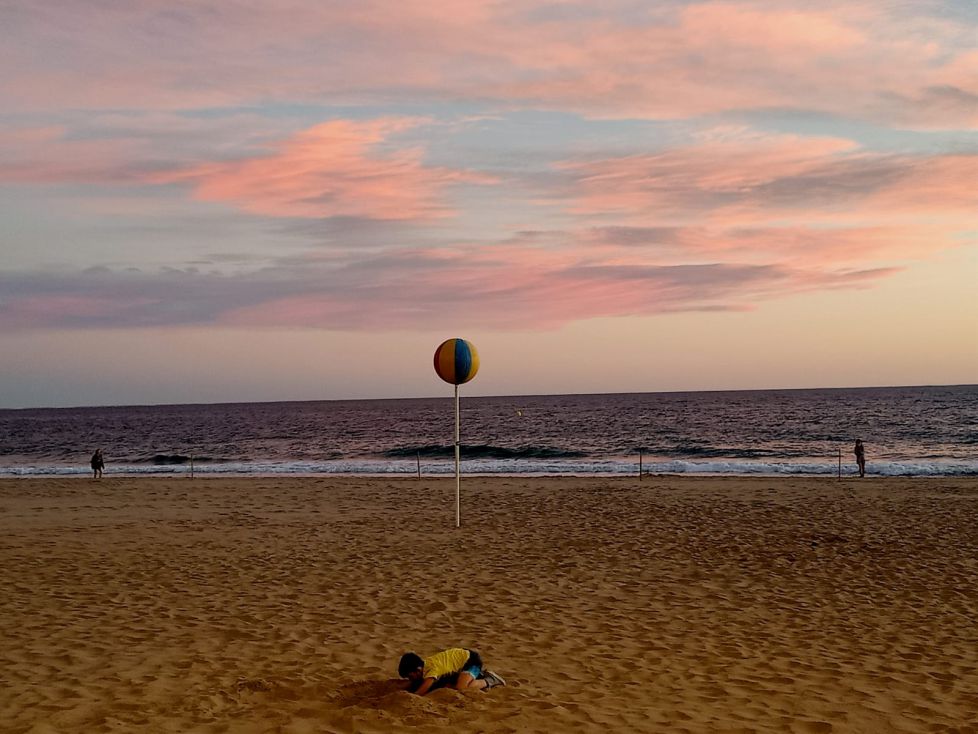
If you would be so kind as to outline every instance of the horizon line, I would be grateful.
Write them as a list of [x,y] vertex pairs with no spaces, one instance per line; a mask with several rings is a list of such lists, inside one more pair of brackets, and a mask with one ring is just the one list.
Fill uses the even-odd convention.
[[[568,396],[655,395],[768,392],[839,391],[849,391],[893,389],[948,388],[978,388],[978,383],[959,383],[955,384],[881,385],[801,387],[670,390],[603,392],[525,393],[466,396],[470,399],[530,398]],[[74,410],[112,408],[193,407],[239,405],[268,405],[302,403],[376,402],[383,401],[450,399],[452,396],[431,395],[427,396],[359,398],[332,398],[230,401],[158,403],[132,403],[89,405],[54,405],[11,407],[0,407],[0,411],[59,410]]]

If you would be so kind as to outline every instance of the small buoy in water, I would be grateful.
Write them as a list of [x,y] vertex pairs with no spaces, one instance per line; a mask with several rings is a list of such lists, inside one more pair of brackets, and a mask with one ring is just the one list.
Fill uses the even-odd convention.
[[522,417],[523,415],[523,411],[521,410],[516,410],[515,412],[517,416]]

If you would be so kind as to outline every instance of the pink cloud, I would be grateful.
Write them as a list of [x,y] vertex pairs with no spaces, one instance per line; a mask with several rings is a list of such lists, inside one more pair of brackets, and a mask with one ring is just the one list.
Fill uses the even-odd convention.
[[731,139],[707,140],[698,145],[678,148],[652,154],[634,155],[610,159],[566,162],[559,167],[573,176],[577,182],[570,201],[570,210],[580,214],[615,214],[655,219],[661,222],[684,221],[691,215],[743,200],[766,185],[779,180],[803,177],[817,171],[856,147],[852,142],[842,139],[789,136],[740,138],[738,133]]
[[866,96],[873,88],[855,90],[852,74],[841,73],[843,64],[857,63],[864,44],[868,44],[860,25],[848,25],[830,11],[773,8],[768,4],[710,2],[687,5],[669,22],[641,23],[581,20],[579,28],[560,28],[541,44],[527,44],[525,50],[512,49],[517,65],[535,72],[517,80],[503,79],[495,91],[499,97],[534,100],[546,106],[568,109],[599,117],[679,118],[761,107],[809,107],[839,111],[839,99],[847,99],[849,111],[854,111],[852,101]]
[[696,46],[750,48],[766,52],[797,54],[833,54],[856,48],[868,42],[867,29],[850,24],[836,9],[822,10],[815,6],[804,8],[779,7],[768,5],[761,6],[739,3],[709,2],[687,6],[682,15],[682,24],[687,36],[692,39]]
[[274,6],[245,2],[179,7],[155,1],[100,7],[98,24],[91,23],[88,8],[73,2],[26,4],[6,12],[5,74],[0,80],[0,93],[13,109],[185,108],[251,105],[280,101],[344,104],[459,100],[576,111],[591,116],[676,118],[764,107],[794,108],[927,127],[957,127],[978,125],[978,67],[971,24],[940,15],[940,6],[903,7],[898,14],[882,0],[819,3],[705,2],[659,8],[632,3],[603,3],[601,12],[575,13],[575,6],[536,2],[466,2],[450,9],[427,0],[390,4],[378,0],[353,3],[286,2]]
[[[14,282],[0,304],[4,324],[108,324],[227,323],[379,328],[464,319],[501,328],[554,326],[589,317],[752,307],[758,301],[809,289],[866,287],[893,272],[893,266],[953,246],[974,230],[976,157],[965,154],[873,153],[842,137],[765,136],[730,127],[714,130],[683,146],[619,157],[584,153],[551,169],[537,158],[511,163],[515,151],[537,150],[495,137],[513,132],[517,115],[476,143],[468,135],[452,140],[460,153],[487,162],[495,144],[514,180],[493,189],[493,212],[505,212],[505,223],[492,222],[459,185],[497,181],[461,167],[430,164],[427,149],[401,142],[411,136],[436,142],[440,128],[409,116],[333,120],[295,132],[296,118],[306,125],[316,106],[369,105],[362,115],[406,103],[460,120],[459,100],[474,114],[524,109],[574,111],[590,118],[670,118],[777,109],[809,111],[826,127],[832,116],[867,119],[891,126],[962,128],[978,125],[978,55],[973,48],[973,28],[927,3],[897,15],[886,2],[704,2],[660,4],[613,0],[600,4],[477,1],[446,9],[428,0],[347,3],[234,1],[214,4],[110,3],[100,8],[97,24],[84,4],[55,0],[3,9],[0,90],[8,120],[40,120],[35,127],[0,130],[0,181],[17,184],[123,184],[121,210],[158,219],[167,211],[152,186],[170,185],[171,202],[182,194],[256,215],[311,220],[272,225],[317,238],[320,218],[350,219],[316,242],[329,252],[296,265],[264,255],[269,272],[238,267],[236,277],[191,279],[188,286],[115,274],[89,285],[63,280],[35,294]],[[407,249],[429,234],[435,243],[455,235],[471,243],[449,248]],[[398,230],[398,219],[428,223],[409,240]],[[511,226],[554,230],[506,239]],[[364,218],[386,236],[362,236]],[[142,185],[151,193],[137,204],[130,188]],[[278,102],[298,102],[302,112],[277,109]],[[446,226],[456,207],[466,215]],[[255,113],[221,109],[254,105]],[[357,245],[373,239],[365,256]]]
[[66,184],[146,185],[187,184],[200,201],[226,202],[250,213],[279,217],[321,217],[340,216],[379,219],[431,219],[453,213],[445,201],[446,187],[461,183],[494,183],[494,177],[476,172],[425,165],[423,148],[391,145],[389,138],[423,122],[413,118],[387,118],[362,121],[332,120],[271,143],[260,140],[261,127],[252,128],[257,141],[238,134],[239,157],[233,160],[184,163],[179,159],[194,157],[193,149],[169,155],[160,147],[172,143],[164,138],[164,132],[182,131],[191,140],[201,139],[201,146],[222,131],[217,124],[188,123],[165,116],[153,121],[127,119],[102,121],[108,133],[118,126],[122,134],[76,137],[65,126],[23,127],[0,131],[0,181],[21,184]]
[[58,125],[0,130],[0,181],[25,184],[96,183],[121,183],[135,179],[133,173],[127,170],[133,158],[139,156],[131,140],[69,140],[67,127]]
[[702,310],[740,310],[765,300],[807,291],[866,288],[899,271],[898,264],[954,245],[974,209],[975,200],[968,176],[973,156],[906,156],[870,154],[843,138],[761,137],[738,130],[718,130],[704,136],[699,144],[657,154],[571,162],[560,167],[572,183],[554,202],[566,202],[580,228],[559,232],[528,232],[499,244],[398,252],[397,261],[386,263],[381,259],[342,274],[343,288],[306,291],[223,312],[221,319],[234,324],[299,325],[378,329],[464,322],[495,328],[553,328],[579,319]]
[[839,138],[808,139],[791,136],[764,138],[722,130],[718,135],[707,135],[701,143],[653,154],[568,162],[559,168],[571,177],[568,186],[551,201],[565,206],[584,227],[572,236],[602,257],[623,256],[633,265],[708,262],[776,264],[780,267],[804,270],[850,268],[866,271],[928,256],[973,240],[974,212],[978,210],[978,190],[973,184],[978,166],[978,155],[904,155],[869,153]]
[[[685,247],[679,252],[617,244],[594,245],[596,233],[568,233],[555,237],[566,244],[555,248],[547,237],[514,238],[511,242],[338,255],[328,252],[234,275],[186,272],[133,272],[104,269],[74,274],[0,274],[0,329],[150,327],[196,324],[307,327],[353,330],[432,328],[462,323],[496,329],[549,329],[588,318],[636,316],[689,311],[745,310],[767,300],[813,290],[865,288],[895,272],[894,268],[871,264],[857,257],[844,262],[814,258],[760,257],[737,248],[709,253],[711,232],[691,246],[695,233],[680,232],[676,239]],[[747,242],[774,234],[746,232],[740,235]]]
[[140,305],[146,305],[141,299],[121,298],[116,294],[90,295],[79,293],[31,295],[7,299],[0,303],[0,328],[11,330],[25,328],[34,328],[55,325],[65,326],[90,324],[117,317],[120,311]]
[[796,268],[870,268],[874,263],[926,258],[936,251],[956,246],[957,230],[946,226],[922,226],[822,227],[795,225],[736,228],[695,226],[664,228],[620,227],[600,228],[580,233],[581,240],[595,253],[618,253],[629,250],[638,251],[634,257],[654,262],[704,262],[777,263]]
[[270,155],[200,165],[175,173],[162,174],[151,179],[159,183],[186,182],[193,186],[195,197],[201,200],[230,202],[250,213],[282,217],[321,217],[342,216],[376,219],[426,219],[451,213],[442,200],[443,189],[450,184],[465,182],[489,183],[491,177],[458,170],[424,166],[421,148],[411,148],[380,152],[375,147],[392,134],[417,124],[415,120],[398,118],[359,122],[340,120],[324,123],[299,133],[274,147]]
[[129,186],[146,182],[149,174],[189,165],[185,161],[197,160],[213,153],[216,146],[251,152],[272,137],[281,136],[289,127],[249,113],[231,114],[213,119],[204,119],[166,112],[109,113],[85,114],[69,123],[0,127],[0,181],[30,184],[88,183]]
[[224,312],[220,322],[235,325],[300,326],[356,329],[427,328],[463,323],[501,329],[549,329],[582,319],[690,311],[746,310],[758,301],[806,291],[830,288],[861,288],[893,273],[893,269],[790,268],[730,262],[658,266],[634,257],[598,257],[586,249],[551,250],[501,245],[448,251],[418,251],[411,254],[415,265],[409,268],[371,268],[367,279],[343,277],[344,287],[333,289],[327,287]]
[[978,206],[978,195],[973,185],[978,155],[904,155],[869,153],[842,139],[781,136],[767,138],[749,137],[705,141],[700,144],[668,150],[662,153],[563,163],[561,169],[573,177],[571,188],[564,193],[567,208],[576,214],[596,218],[614,217],[617,223],[638,226],[700,224],[723,228],[796,225],[852,228],[886,224],[898,219],[910,224],[921,218],[931,221],[939,212],[943,231],[964,228]]
[[948,154],[928,157],[904,157],[906,174],[889,186],[881,187],[868,198],[867,207],[872,210],[909,215],[927,215],[940,212],[945,215],[958,214],[962,225],[973,228],[978,214],[978,155],[961,155]]

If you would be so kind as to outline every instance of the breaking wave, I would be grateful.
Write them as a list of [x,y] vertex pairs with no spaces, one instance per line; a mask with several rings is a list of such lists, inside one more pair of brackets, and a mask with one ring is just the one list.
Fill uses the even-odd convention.
[[[583,458],[588,455],[583,452],[544,446],[530,446],[518,448],[510,448],[488,445],[470,445],[462,444],[459,451],[463,459],[566,459]],[[394,458],[404,458],[420,456],[426,458],[445,458],[454,457],[454,445],[426,445],[394,448],[384,452],[383,456]]]
[[176,466],[189,465],[192,457],[194,464],[221,463],[229,461],[225,459],[202,456],[190,456],[178,454],[156,454],[151,457],[139,460],[135,463],[144,464],[151,464],[155,466]]

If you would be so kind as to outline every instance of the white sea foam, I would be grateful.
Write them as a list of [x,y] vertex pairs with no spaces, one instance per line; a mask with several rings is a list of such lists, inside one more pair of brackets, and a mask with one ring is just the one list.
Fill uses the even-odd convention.
[[[414,475],[417,471],[417,462],[402,460],[350,460],[270,462],[231,462],[216,464],[202,464],[195,467],[195,474],[205,476],[330,475]],[[796,476],[836,476],[838,464],[832,461],[782,462],[739,460],[670,460],[646,461],[642,465],[643,471],[650,474]],[[462,461],[462,473],[469,475],[529,475],[562,476],[587,475],[621,476],[638,475],[638,462],[630,457],[614,460],[511,460],[491,459]],[[912,460],[872,462],[867,468],[868,476],[959,476],[978,475],[978,461],[960,461]],[[83,466],[30,465],[25,466],[0,467],[0,476],[82,476],[91,472]],[[143,475],[147,476],[190,475],[187,465],[111,465],[106,475]],[[454,473],[454,463],[450,461],[422,461],[422,475],[450,475]],[[842,475],[851,477],[856,474],[854,466],[843,466]]]

